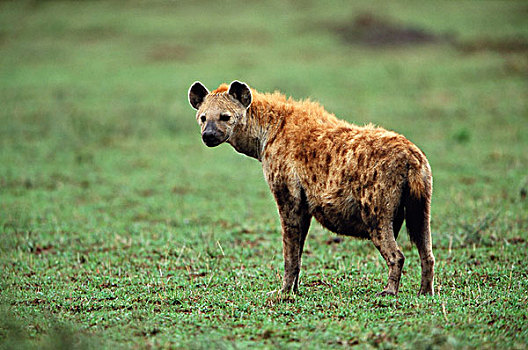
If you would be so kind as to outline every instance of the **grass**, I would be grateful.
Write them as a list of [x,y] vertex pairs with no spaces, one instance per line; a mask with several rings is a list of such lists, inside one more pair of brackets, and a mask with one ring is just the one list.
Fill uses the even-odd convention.
[[[377,347],[382,348],[525,348],[528,341],[527,282],[528,215],[526,195],[528,179],[527,59],[523,48],[499,52],[485,41],[528,40],[527,6],[522,2],[393,2],[389,3],[245,2],[117,2],[19,1],[0,3],[0,264],[2,272],[0,283],[0,348],[301,348]],[[201,79],[209,88],[236,78],[262,91],[279,90],[297,98],[314,98],[342,118],[361,124],[372,122],[404,134],[423,149],[431,161],[435,182],[432,216],[434,249],[437,260],[436,297],[417,298],[420,268],[417,253],[403,233],[398,240],[407,258],[398,298],[376,298],[386,279],[386,266],[371,243],[347,238],[340,242],[313,222],[303,261],[301,293],[293,302],[278,302],[266,294],[280,286],[282,263],[278,216],[258,162],[236,154],[229,146],[205,149],[185,93],[192,82]],[[447,42],[414,46],[371,48],[343,41],[333,28],[346,25],[359,13],[371,13],[441,35],[450,32],[461,42],[479,42],[477,51],[465,52]]]

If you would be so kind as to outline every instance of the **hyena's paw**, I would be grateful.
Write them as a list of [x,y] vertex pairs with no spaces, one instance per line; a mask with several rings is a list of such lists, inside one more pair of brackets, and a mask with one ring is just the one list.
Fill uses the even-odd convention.
[[291,302],[295,301],[295,294],[291,292],[291,290],[287,292],[282,289],[277,289],[279,290],[275,290],[265,293],[268,297],[268,302],[274,303],[281,302]]
[[422,287],[419,292],[418,295],[419,296],[434,296],[434,290],[431,286],[431,288],[424,288]]
[[383,291],[376,294],[377,297],[384,297],[393,296],[397,296],[397,292],[389,290],[383,290]]

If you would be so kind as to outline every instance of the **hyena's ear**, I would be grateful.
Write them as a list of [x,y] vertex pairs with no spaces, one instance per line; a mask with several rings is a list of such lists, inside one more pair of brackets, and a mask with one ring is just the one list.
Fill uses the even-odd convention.
[[192,84],[190,88],[189,87],[188,96],[189,102],[193,108],[197,110],[203,102],[204,98],[210,93],[207,89],[201,82],[197,81]]
[[245,83],[235,80],[230,84],[229,88],[228,93],[237,100],[246,108],[248,108],[252,101],[252,95],[249,87]]

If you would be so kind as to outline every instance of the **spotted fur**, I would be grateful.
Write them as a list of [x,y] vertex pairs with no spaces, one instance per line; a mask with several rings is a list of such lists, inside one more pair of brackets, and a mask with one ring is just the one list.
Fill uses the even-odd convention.
[[189,101],[197,111],[196,116],[202,130],[202,138],[209,147],[225,142],[231,144],[237,151],[261,161],[265,178],[276,200],[281,223],[285,272],[281,292],[298,291],[302,252],[312,217],[332,232],[371,240],[386,261],[389,271],[388,283],[381,294],[397,295],[405,257],[395,241],[405,218],[411,242],[416,245],[420,255],[422,271],[420,294],[433,295],[434,262],[429,221],[432,190],[432,175],[427,159],[422,151],[400,134],[370,125],[357,126],[338,119],[315,102],[294,100],[279,93],[260,93],[235,80],[228,87],[225,83],[211,93],[198,81],[189,88]]

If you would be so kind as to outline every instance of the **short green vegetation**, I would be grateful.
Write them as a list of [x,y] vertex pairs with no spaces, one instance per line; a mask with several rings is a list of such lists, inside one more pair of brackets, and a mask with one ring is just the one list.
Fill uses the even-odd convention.
[[[33,1],[0,1],[0,349],[37,348],[341,348],[526,348],[528,341],[528,110],[528,20],[526,2],[431,2],[212,1]],[[370,242],[344,238],[340,240],[314,222],[307,241],[299,296],[290,302],[278,302],[266,294],[280,286],[282,267],[280,229],[276,208],[257,161],[239,155],[226,144],[211,150],[202,145],[193,111],[187,102],[187,88],[197,79],[210,87],[238,79],[263,92],[279,89],[289,96],[318,100],[339,117],[360,124],[372,122],[404,134],[424,150],[430,159],[434,177],[432,225],[436,266],[436,297],[416,297],[420,280],[419,258],[403,230],[398,240],[407,258],[399,297],[376,298],[388,275],[384,261]]]

